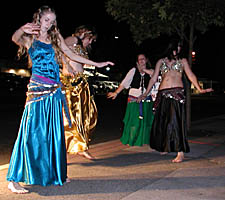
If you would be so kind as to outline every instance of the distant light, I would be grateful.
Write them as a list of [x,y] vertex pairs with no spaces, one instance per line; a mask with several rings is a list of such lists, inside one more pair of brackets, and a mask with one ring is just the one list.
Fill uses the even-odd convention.
[[110,71],[110,67],[106,67],[106,71]]
[[25,75],[26,74],[26,70],[22,69],[21,69],[17,72],[21,75]]
[[15,70],[13,69],[11,69],[7,72],[14,74],[15,74]]
[[6,165],[0,165],[0,170],[7,169],[9,166],[9,164],[4,164]]
[[117,36],[113,37],[116,39],[119,39],[119,37]]
[[195,56],[196,52],[194,51],[192,51],[192,56]]

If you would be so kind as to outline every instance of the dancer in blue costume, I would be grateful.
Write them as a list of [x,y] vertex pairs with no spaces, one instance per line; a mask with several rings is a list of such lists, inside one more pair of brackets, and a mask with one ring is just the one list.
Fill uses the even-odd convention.
[[28,87],[27,98],[17,138],[14,147],[11,158],[7,176],[7,180],[10,181],[8,187],[12,192],[20,194],[30,192],[18,183],[23,182],[27,184],[36,184],[44,186],[51,185],[62,185],[67,179],[67,166],[65,142],[63,119],[62,110],[64,108],[67,118],[70,119],[69,117],[62,85],[59,76],[59,63],[61,59],[62,53],[70,59],[75,61],[100,67],[114,64],[110,62],[106,62],[96,63],[73,53],[66,45],[58,30],[56,22],[56,15],[53,9],[43,5],[34,15],[32,23],[28,23],[21,27],[13,34],[12,39],[19,46],[18,55],[20,56],[27,51],[29,55],[29,60],[32,65],[32,74]]

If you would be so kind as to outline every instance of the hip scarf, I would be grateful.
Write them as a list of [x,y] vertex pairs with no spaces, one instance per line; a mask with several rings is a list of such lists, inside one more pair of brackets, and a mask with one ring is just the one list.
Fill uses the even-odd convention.
[[[143,119],[143,102],[151,102],[152,101],[152,97],[151,96],[147,96],[145,100],[142,100],[139,104],[139,119]],[[128,98],[128,103],[133,102],[137,102],[138,97],[136,97],[129,95]]]
[[185,98],[184,89],[181,87],[176,87],[174,88],[168,88],[160,90],[158,90],[158,93],[155,101],[153,105],[153,112],[155,112],[163,97],[168,98],[174,99],[174,100],[178,101],[183,104],[185,103]]
[[26,102],[25,106],[31,103],[35,102],[40,101],[49,96],[51,96],[57,92],[57,90],[60,90],[60,97],[63,103],[63,108],[66,115],[67,121],[68,119],[69,126],[72,126],[71,120],[69,114],[69,112],[66,100],[65,93],[63,86],[60,82],[57,82],[46,77],[41,76],[36,74],[33,74],[28,85],[28,90],[26,94],[27,95]]

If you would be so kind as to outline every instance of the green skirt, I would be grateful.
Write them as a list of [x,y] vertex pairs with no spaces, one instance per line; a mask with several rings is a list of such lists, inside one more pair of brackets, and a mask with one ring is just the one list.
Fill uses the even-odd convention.
[[143,118],[141,120],[140,117],[140,107],[139,103],[135,102],[129,102],[127,105],[125,116],[123,121],[124,123],[124,127],[122,136],[120,140],[124,145],[128,144],[130,146],[142,146],[145,144],[149,144],[150,140],[150,135],[152,124],[154,117],[154,115],[152,111],[153,102],[143,102],[142,109],[142,114]]

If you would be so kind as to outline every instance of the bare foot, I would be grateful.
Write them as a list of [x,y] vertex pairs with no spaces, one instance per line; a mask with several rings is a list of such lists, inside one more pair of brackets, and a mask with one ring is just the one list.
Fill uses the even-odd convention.
[[167,155],[169,153],[167,152],[160,152],[160,155]]
[[68,178],[66,178],[66,183],[70,183],[72,181]]
[[19,183],[15,182],[13,182],[11,181],[8,185],[8,189],[12,191],[13,193],[22,194],[28,193],[29,191],[22,187]]
[[78,152],[78,155],[82,156],[90,160],[95,160],[96,158],[91,155],[88,151],[84,151],[82,152]]
[[180,163],[184,160],[182,159],[176,158],[171,161],[174,163]]
[[177,157],[171,161],[174,163],[181,163],[183,161],[184,157],[184,153],[182,152],[178,152]]

